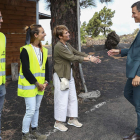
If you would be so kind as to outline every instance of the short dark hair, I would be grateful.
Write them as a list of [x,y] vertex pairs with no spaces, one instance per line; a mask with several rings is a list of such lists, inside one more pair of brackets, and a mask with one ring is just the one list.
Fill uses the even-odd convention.
[[132,8],[136,6],[137,9],[140,13],[140,1],[136,2],[130,7]]

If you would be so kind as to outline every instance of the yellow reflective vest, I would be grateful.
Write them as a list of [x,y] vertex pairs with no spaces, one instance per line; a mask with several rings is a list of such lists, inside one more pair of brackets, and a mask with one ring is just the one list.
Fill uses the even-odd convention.
[[[43,52],[43,63],[41,69],[37,58],[37,57],[33,48],[31,44],[27,45],[26,45],[20,48],[20,54],[22,51],[24,47],[27,51],[29,58],[29,67],[31,72],[40,84],[44,84],[45,80],[45,65],[47,60],[48,50],[44,47],[42,48]],[[22,64],[20,61],[20,69],[18,83],[18,96],[25,97],[33,97],[37,95],[37,94],[39,95],[43,95],[44,93],[44,91],[38,91],[37,86],[36,88],[35,84],[30,84],[26,79],[23,74],[22,69]]]
[[5,84],[6,80],[6,79],[5,72],[6,74],[5,69],[5,60],[6,46],[6,39],[5,35],[1,32],[0,33],[0,85]]

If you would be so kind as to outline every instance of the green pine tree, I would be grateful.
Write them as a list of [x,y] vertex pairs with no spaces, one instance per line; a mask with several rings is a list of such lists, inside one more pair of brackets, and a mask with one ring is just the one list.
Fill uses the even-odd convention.
[[86,43],[86,39],[85,39],[87,36],[88,35],[86,31],[86,23],[85,20],[81,26],[80,31],[81,39],[81,43]]
[[104,36],[106,36],[106,34],[112,31],[110,28],[113,24],[111,19],[114,17],[115,11],[111,11],[111,9],[107,9],[106,6],[100,11],[98,12],[100,13],[96,12],[90,20],[88,24],[87,25],[86,30],[89,36],[90,35],[91,37],[95,37],[97,36],[101,33],[103,33]]
[[106,34],[112,31],[110,28],[113,24],[112,21],[113,16],[114,18],[115,10],[113,11],[110,10],[112,9],[107,9],[106,5],[99,13],[99,18],[101,22],[100,27],[101,34],[102,32],[105,37],[106,35]]
[[90,20],[88,24],[87,25],[86,30],[89,36],[90,35],[91,37],[95,37],[99,35],[100,34],[100,30],[101,20],[100,20],[98,12],[95,12],[95,13],[91,19]]

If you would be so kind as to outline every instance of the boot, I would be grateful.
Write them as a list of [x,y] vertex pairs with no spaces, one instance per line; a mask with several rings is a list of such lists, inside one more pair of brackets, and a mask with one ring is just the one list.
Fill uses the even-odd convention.
[[47,140],[47,136],[40,133],[39,133],[37,129],[33,130],[31,130],[31,134],[38,140]]
[[31,139],[30,134],[31,133],[27,133],[23,135],[22,136],[22,140],[30,140]]

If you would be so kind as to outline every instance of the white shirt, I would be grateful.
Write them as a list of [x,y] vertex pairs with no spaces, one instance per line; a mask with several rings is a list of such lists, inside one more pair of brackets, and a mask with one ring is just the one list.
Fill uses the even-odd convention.
[[41,49],[36,47],[32,45],[33,48],[38,60],[40,67],[41,69],[42,65],[42,54]]

